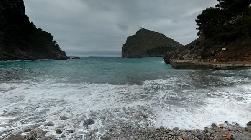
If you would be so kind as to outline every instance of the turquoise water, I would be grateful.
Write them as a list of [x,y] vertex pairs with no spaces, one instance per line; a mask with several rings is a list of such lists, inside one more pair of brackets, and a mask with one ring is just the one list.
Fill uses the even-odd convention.
[[0,63],[0,66],[2,70],[1,81],[20,79],[21,80],[34,78],[36,79],[51,78],[59,80],[65,80],[65,82],[74,83],[82,82],[95,83],[123,84],[136,84],[141,83],[145,80],[149,80],[162,78],[167,76],[170,72],[170,66],[164,64],[164,62],[159,58],[133,59],[113,58],[83,58],[80,60],[56,61],[51,60],[45,61],[36,61],[4,62]]
[[[74,130],[74,134],[67,134],[67,138],[86,137],[91,134],[98,138],[111,128],[119,130],[123,127],[135,128],[150,127],[158,127],[163,126],[169,128],[177,127],[190,129],[197,128],[202,128],[209,125],[214,122],[217,123],[225,121],[233,122],[237,122],[243,125],[249,121],[251,117],[251,70],[225,70],[220,71],[208,70],[176,70],[165,64],[161,58],[126,59],[120,58],[82,58],[78,60],[57,61],[53,60],[25,61],[10,61],[0,62],[0,139],[12,132],[17,132],[29,127],[36,125],[45,130],[50,134],[60,137],[60,135],[55,134],[55,129],[60,127],[66,135],[68,129]],[[88,128],[84,126],[84,121],[90,118],[96,122]],[[48,127],[44,125],[51,120],[56,125]],[[66,116],[68,120],[60,120],[60,116]]]

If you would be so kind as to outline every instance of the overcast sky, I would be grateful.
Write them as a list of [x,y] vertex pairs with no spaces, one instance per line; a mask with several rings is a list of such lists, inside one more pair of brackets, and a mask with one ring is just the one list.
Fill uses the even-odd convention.
[[47,31],[52,33],[55,38],[59,43],[62,49],[66,51],[68,55],[86,56],[97,55],[103,56],[108,55],[114,56],[112,55],[120,56],[122,44],[125,43],[127,36],[134,34],[141,27],[156,31],[163,33],[167,36],[170,37],[183,44],[187,44],[196,38],[197,33],[195,20],[197,16],[202,10],[215,4],[216,0],[25,0],[27,14],[34,23],[39,27]]

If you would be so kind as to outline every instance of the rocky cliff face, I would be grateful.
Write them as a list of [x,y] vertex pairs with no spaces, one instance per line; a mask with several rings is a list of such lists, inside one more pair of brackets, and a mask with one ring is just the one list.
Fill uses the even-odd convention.
[[251,62],[251,38],[247,37],[248,38],[239,38],[233,41],[225,42],[216,42],[212,40],[205,40],[201,35],[200,37],[189,44],[185,45],[186,46],[181,47],[174,51],[166,54],[165,58],[164,59],[168,65],[170,61],[170,59],[179,60],[195,60],[213,62],[220,62],[218,63],[227,62],[236,62],[234,61],[243,62]]
[[130,58],[149,57],[161,57],[165,55],[166,53],[167,52],[172,51],[178,47],[181,47],[182,45],[172,39],[171,39],[160,33],[152,31],[143,28],[138,31],[137,31],[135,35],[128,37],[128,38],[126,42],[123,46],[122,51],[122,57]]
[[183,52],[187,53],[182,57],[185,59],[194,59],[194,60],[198,59],[211,61],[220,62],[242,61],[251,62],[251,39],[249,38],[240,38],[233,41],[230,41],[226,43],[224,42],[217,42],[209,40],[204,40],[200,38],[195,41],[194,40],[194,44],[188,44],[187,47]]
[[223,0],[219,1],[219,3],[215,7],[207,8],[198,16],[196,20],[198,27],[198,39],[176,51],[173,53],[168,53],[165,58],[166,62],[168,63],[170,59],[183,60],[195,60],[208,62],[219,63],[229,63],[236,62],[251,63],[251,6],[250,8],[251,0],[241,0],[233,1]]
[[50,33],[46,32],[41,29],[36,27],[32,22],[30,22],[28,17],[25,13],[25,8],[23,0],[1,0],[0,3],[0,60],[14,60],[18,59],[22,60],[45,59],[67,59],[65,52],[61,51],[59,45],[54,41],[53,37]]

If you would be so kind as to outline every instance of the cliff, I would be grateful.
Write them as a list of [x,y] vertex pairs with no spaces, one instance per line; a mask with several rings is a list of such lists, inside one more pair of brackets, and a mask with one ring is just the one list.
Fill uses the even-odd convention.
[[176,47],[181,47],[182,45],[172,39],[171,39],[160,33],[152,31],[143,28],[138,31],[137,31],[135,35],[131,36],[128,37],[126,42],[123,46],[122,51],[122,57],[130,58],[149,57],[163,57],[166,53],[167,52],[173,51]]
[[68,59],[64,51],[62,51],[56,41],[54,41],[53,37],[50,33],[46,32],[41,29],[36,27],[32,22],[30,22],[28,17],[25,13],[25,8],[23,0],[1,0],[0,3],[0,56],[0,60],[23,60],[46,59]]
[[[202,63],[204,68],[207,63],[209,67],[221,65],[219,66],[224,69],[228,69],[230,65],[231,68],[248,67],[250,67],[251,63],[251,7],[249,6],[251,2],[250,0],[240,0],[236,1],[218,0],[220,2],[215,7],[207,8],[198,16],[196,21],[198,26],[198,39],[187,45],[172,53],[167,53],[165,59],[168,64],[171,60],[171,64],[176,65],[173,67],[179,66],[179,68],[182,68],[184,63],[184,68],[188,67],[188,64],[193,65],[200,67]],[[226,65],[227,67],[221,67]]]

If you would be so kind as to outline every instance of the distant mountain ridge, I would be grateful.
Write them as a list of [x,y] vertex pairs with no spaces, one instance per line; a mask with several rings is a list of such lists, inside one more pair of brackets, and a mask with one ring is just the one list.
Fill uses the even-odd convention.
[[25,13],[25,6],[23,0],[1,0],[0,3],[0,60],[23,60],[46,59],[67,59],[66,52],[62,51],[56,41],[54,41],[53,37],[50,33],[46,32],[41,29],[36,27],[33,23],[29,21],[29,17]]
[[163,57],[166,53],[167,52],[172,51],[178,47],[184,46],[178,42],[172,39],[167,37],[163,34],[156,32],[143,28],[142,28],[138,31],[137,31],[135,35],[131,36],[128,37],[126,42],[123,46],[122,49],[122,57],[129,58],[151,57]]

